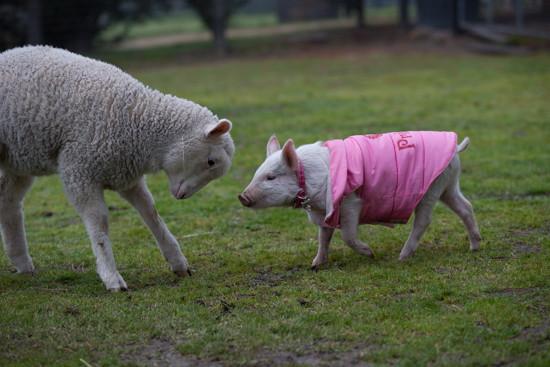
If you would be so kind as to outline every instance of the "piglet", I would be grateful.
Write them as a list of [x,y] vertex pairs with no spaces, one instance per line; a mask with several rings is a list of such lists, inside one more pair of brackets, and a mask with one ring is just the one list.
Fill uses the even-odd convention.
[[467,136],[457,147],[457,135],[453,132],[417,131],[362,135],[305,145],[296,149],[292,140],[287,140],[282,149],[275,135],[267,141],[267,157],[257,170],[251,182],[238,197],[244,206],[254,209],[283,206],[305,209],[310,221],[319,227],[318,251],[311,268],[316,270],[328,261],[328,247],[335,229],[340,228],[344,242],[357,252],[370,257],[374,256],[372,249],[357,237],[358,224],[379,224],[390,226],[406,223],[414,211],[415,215],[412,230],[401,251],[399,259],[404,260],[410,257],[418,247],[420,239],[430,223],[434,206],[439,199],[448,206],[463,222],[468,232],[471,251],[478,250],[481,239],[472,206],[461,192],[459,183],[460,169],[459,153],[465,150],[469,144]]

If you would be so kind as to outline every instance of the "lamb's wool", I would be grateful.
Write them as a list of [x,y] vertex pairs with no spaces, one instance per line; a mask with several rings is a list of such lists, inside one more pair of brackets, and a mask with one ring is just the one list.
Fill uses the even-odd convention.
[[116,268],[111,242],[108,235],[108,211],[103,195],[104,189],[114,189],[137,210],[153,234],[162,253],[176,274],[185,275],[189,273],[188,263],[177,242],[154,208],[154,202],[142,175],[162,169],[167,174],[173,195],[178,199],[190,197],[212,180],[222,176],[229,169],[234,148],[229,132],[231,124],[227,119],[220,120],[207,109],[189,101],[160,93],[145,86],[116,67],[62,50],[49,47],[25,47],[3,52],[0,56],[0,230],[6,253],[18,272],[34,272],[34,266],[29,255],[23,222],[22,201],[33,180],[33,176],[59,173],[68,197],[85,224],[97,262],[97,272],[108,289],[115,291],[127,289],[126,283]]
[[44,46],[30,46],[10,50],[0,54],[0,132],[1,168],[17,175],[42,175],[61,172],[66,185],[73,181],[92,180],[109,188],[118,189],[125,188],[145,173],[160,170],[160,157],[171,144],[191,136],[195,136],[207,126],[217,122],[217,118],[207,109],[192,102],[161,93],[147,87],[117,67],[62,50]]

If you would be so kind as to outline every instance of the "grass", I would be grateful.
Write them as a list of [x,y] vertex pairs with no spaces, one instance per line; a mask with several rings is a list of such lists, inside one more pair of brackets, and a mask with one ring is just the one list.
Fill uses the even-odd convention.
[[[363,362],[375,365],[479,365],[516,364],[542,366],[550,363],[550,148],[550,55],[502,58],[432,53],[399,55],[377,52],[352,56],[254,59],[130,70],[137,78],[158,89],[202,103],[233,121],[237,151],[231,171],[186,202],[175,202],[169,195],[166,178],[161,174],[147,178],[160,212],[179,241],[196,274],[182,281],[173,276],[135,212],[114,194],[109,193],[111,235],[119,268],[131,290],[127,293],[111,294],[105,291],[94,270],[94,259],[81,221],[65,199],[57,177],[39,178],[27,197],[25,210],[30,249],[39,273],[33,277],[14,275],[5,256],[0,256],[0,366],[58,365],[75,366],[112,366],[134,364],[150,365],[159,355],[147,359],[148,345],[168,345],[199,365],[194,358],[230,365],[266,365],[307,363],[312,360]],[[394,228],[362,227],[362,236],[376,252],[376,260],[365,259],[344,246],[338,234],[332,243],[329,266],[315,274],[308,269],[316,250],[316,230],[299,210],[282,209],[254,212],[241,207],[235,198],[263,159],[267,137],[275,131],[282,140],[291,137],[299,144],[360,133],[415,129],[453,130],[472,139],[471,147],[463,155],[462,191],[472,200],[484,239],[480,252],[469,253],[465,229],[454,215],[438,205],[433,222],[413,259],[403,264],[396,261],[411,224]]]

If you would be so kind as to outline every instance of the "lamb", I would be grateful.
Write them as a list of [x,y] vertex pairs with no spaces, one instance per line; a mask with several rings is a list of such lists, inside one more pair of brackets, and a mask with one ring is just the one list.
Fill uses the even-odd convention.
[[229,169],[235,148],[229,132],[232,126],[229,120],[219,119],[208,109],[190,101],[161,93],[144,85],[117,67],[63,50],[46,46],[27,46],[0,53],[0,227],[6,254],[19,273],[33,273],[35,268],[29,255],[23,220],[22,201],[33,181],[33,177],[59,173],[66,195],[81,217],[91,241],[97,264],[97,271],[106,288],[112,291],[127,290],[127,284],[117,270],[108,233],[108,212],[103,193],[105,189],[116,191],[136,209],[152,233],[163,255],[178,276],[190,274],[188,263],[177,241],[156,211],[153,199],[146,185],[144,175],[162,170],[166,173],[172,195],[177,199],[187,199],[211,181],[224,175]]
[[471,251],[478,250],[481,238],[471,203],[462,194],[459,183],[460,169],[459,153],[466,149],[469,143],[468,137],[457,146],[455,132],[398,132],[382,134],[356,135],[342,140],[338,139],[305,145],[295,150],[293,141],[289,139],[282,148],[274,134],[267,142],[267,157],[257,170],[251,182],[238,197],[244,206],[256,209],[279,206],[291,206],[305,209],[311,222],[318,226],[318,252],[312,263],[312,269],[317,270],[328,261],[328,249],[335,228],[339,228],[345,243],[361,255],[374,257],[372,249],[357,237],[358,224],[382,224],[390,226],[399,223],[406,223],[413,211],[415,215],[412,230],[400,253],[400,260],[406,260],[416,251],[421,237],[430,223],[432,211],[437,201],[441,200],[462,220],[469,234]]

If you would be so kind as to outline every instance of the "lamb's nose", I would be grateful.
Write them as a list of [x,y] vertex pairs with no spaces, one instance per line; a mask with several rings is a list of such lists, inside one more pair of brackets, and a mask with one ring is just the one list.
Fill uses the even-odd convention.
[[249,207],[251,205],[251,201],[244,195],[243,194],[239,194],[238,197],[243,206]]

